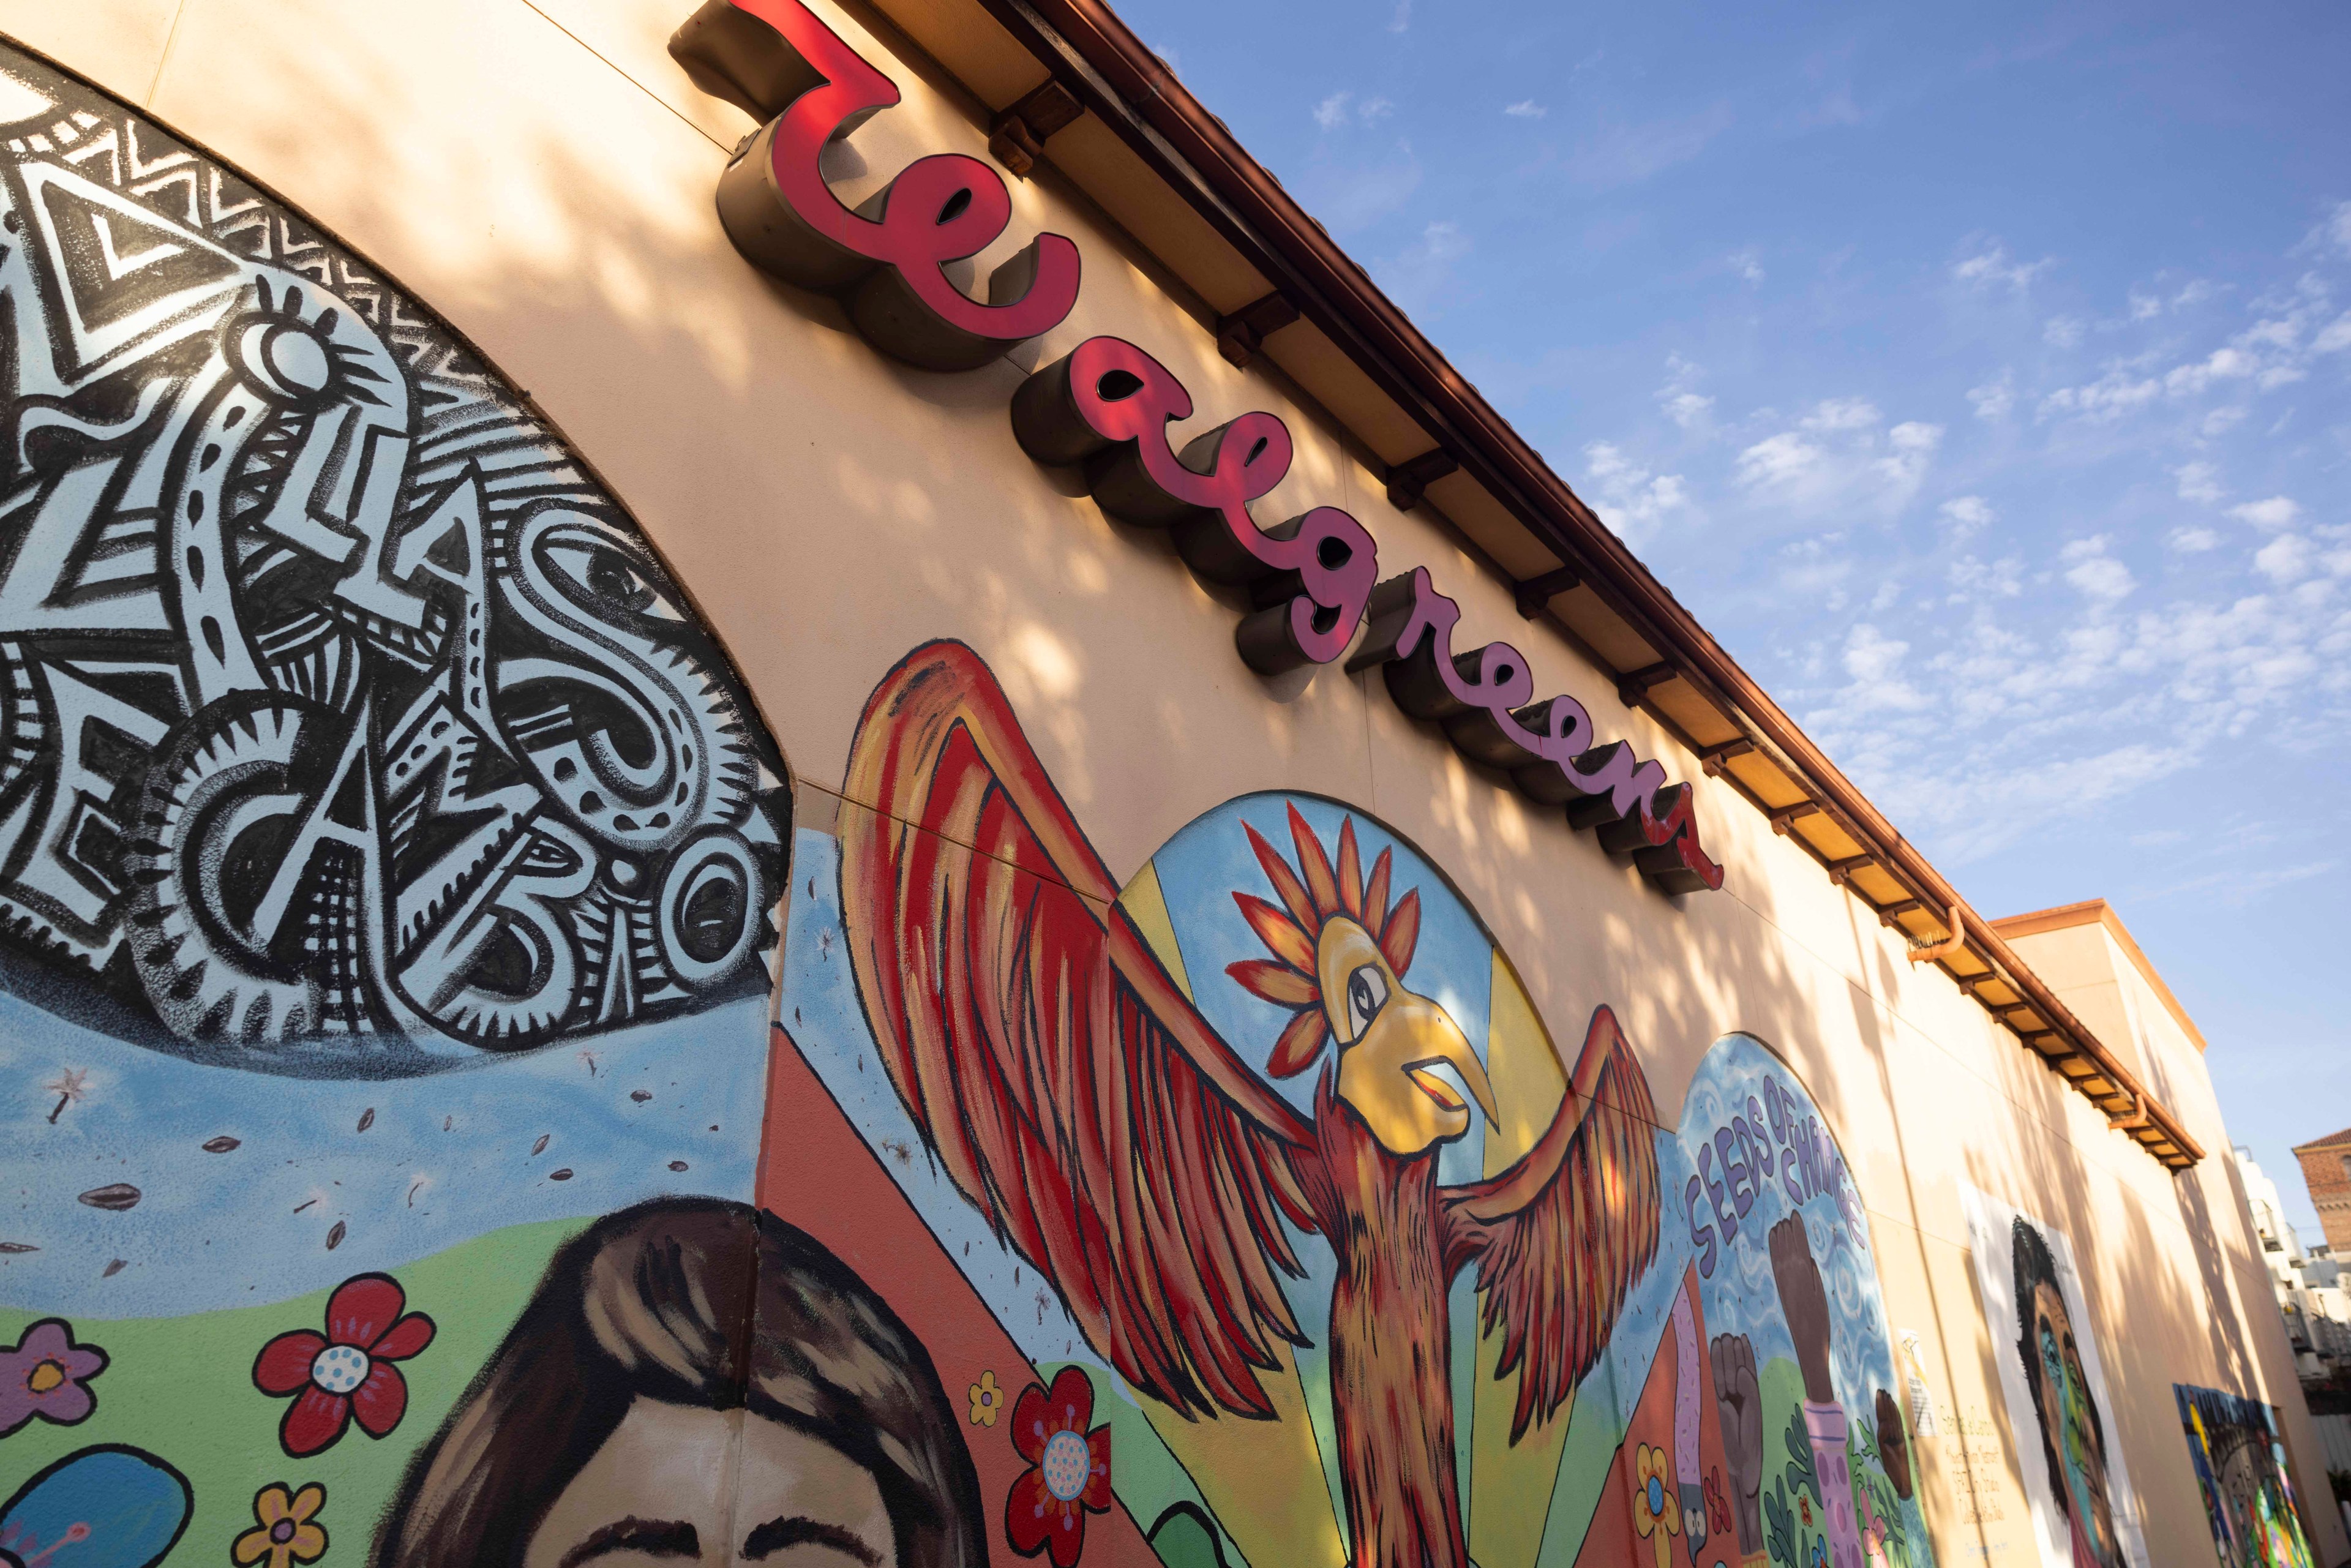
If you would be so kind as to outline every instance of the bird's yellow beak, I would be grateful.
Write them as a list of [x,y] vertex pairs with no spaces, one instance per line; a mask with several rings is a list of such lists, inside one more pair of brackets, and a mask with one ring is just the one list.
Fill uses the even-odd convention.
[[1340,1047],[1337,1092],[1390,1153],[1408,1157],[1465,1134],[1470,1124],[1469,1109],[1454,1082],[1436,1069],[1449,1068],[1490,1123],[1497,1118],[1493,1092],[1484,1067],[1450,1016],[1432,999],[1405,989],[1367,931],[1355,922],[1341,918],[1326,922],[1317,944],[1317,977],[1332,1031]]

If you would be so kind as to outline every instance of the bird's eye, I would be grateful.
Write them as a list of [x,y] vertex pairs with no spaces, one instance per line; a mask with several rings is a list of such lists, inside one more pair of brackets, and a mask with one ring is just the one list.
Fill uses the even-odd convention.
[[1388,981],[1377,965],[1366,964],[1357,967],[1346,981],[1345,1002],[1348,1043],[1358,1040],[1388,998]]

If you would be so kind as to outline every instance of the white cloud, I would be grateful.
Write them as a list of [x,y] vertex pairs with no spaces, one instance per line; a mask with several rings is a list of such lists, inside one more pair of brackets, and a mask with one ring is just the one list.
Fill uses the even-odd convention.
[[2143,321],[2159,316],[2163,310],[2163,302],[2156,297],[2141,294],[2133,289],[2128,298],[2128,317],[2133,321]]
[[1394,112],[1395,106],[1392,101],[1383,98],[1374,98],[1363,101],[1358,110],[1358,117],[1362,122],[1368,125],[1386,117]]
[[1910,646],[1907,643],[1886,637],[1871,623],[1862,622],[1851,629],[1839,662],[1853,684],[1844,693],[1849,710],[1865,712],[1879,709],[1916,710],[1927,706],[1928,698],[1905,678],[1901,670]]
[[2083,386],[2061,388],[2043,398],[2038,407],[2038,416],[2072,415],[2097,422],[2115,420],[2154,401],[2161,392],[2161,384],[2152,378],[2137,378],[2119,367],[2096,382]]
[[1771,436],[1743,450],[1738,460],[1739,482],[1751,487],[1787,486],[1815,472],[1824,456],[1823,450],[1791,431]]
[[1604,508],[1606,520],[1628,538],[1647,535],[1670,514],[1687,507],[1688,497],[1684,479],[1680,475],[1656,475],[1610,443],[1592,443],[1584,450],[1589,477],[1587,488]]
[[2015,401],[2012,372],[2004,368],[1998,380],[1971,389],[1966,393],[1977,417],[1988,421],[2001,419],[2011,412]]
[[1313,118],[1318,125],[1327,131],[1335,130],[1346,122],[1352,92],[1342,90],[1326,97],[1313,110]]
[[2027,288],[2035,276],[2054,265],[2053,257],[2028,264],[2020,264],[2011,260],[2003,246],[1996,243],[1988,248],[1956,264],[1951,274],[1959,282],[1986,285],[2003,284],[2021,291]]
[[2221,541],[2220,534],[2211,528],[2199,526],[2188,526],[2176,528],[2168,535],[2167,542],[2172,549],[2184,554],[2202,553],[2217,548]]
[[2190,307],[2214,296],[2218,291],[2210,283],[2202,279],[2193,279],[2182,287],[2169,302],[2171,309],[2178,310]]
[[2043,340],[2053,346],[2070,349],[2079,345],[2086,333],[2086,323],[2079,318],[2062,316],[2050,319],[2043,326]]
[[2271,540],[2254,554],[2253,562],[2255,569],[2281,586],[2292,584],[2308,574],[2312,565],[2312,549],[2309,541],[2298,534],[2283,533]]
[[1409,26],[1414,0],[1398,0],[1387,26],[1388,32],[1399,34],[1405,32]]
[[2257,528],[2274,530],[2287,528],[2300,515],[2301,509],[2296,502],[2284,496],[2275,496],[2262,500],[2245,503],[2230,508],[2228,515]]
[[2105,553],[2111,541],[2109,536],[2101,535],[2068,543],[2061,552],[2061,559],[2070,564],[2064,573],[2065,580],[2085,597],[2098,603],[2110,603],[2128,595],[2136,586],[2136,580],[2124,564]]
[[2220,501],[2223,493],[2219,482],[2219,469],[2213,463],[2199,461],[2187,464],[2172,470],[2178,487],[2178,494],[2182,500],[2209,504]]
[[2235,346],[2226,346],[2212,352],[2205,361],[2177,366],[2164,379],[2165,389],[2176,396],[2201,392],[2216,380],[2245,379],[2253,376],[2260,367],[2253,356]]
[[1865,428],[1879,423],[1882,417],[1878,409],[1865,399],[1853,397],[1824,400],[1817,405],[1813,413],[1799,422],[1805,430],[1823,433],[1846,431]]
[[2335,248],[2346,256],[2351,256],[2351,200],[2338,204],[2323,225],[2321,231]]
[[1733,270],[1746,282],[1751,285],[1762,283],[1766,275],[1756,248],[1750,246],[1732,254],[1728,259]]
[[1681,392],[1662,399],[1665,411],[1677,425],[1686,430],[1694,428],[1705,422],[1716,401],[1712,397],[1687,392]]
[[1547,114],[1547,108],[1531,99],[1508,105],[1503,110],[1506,115],[1516,118],[1533,120],[1544,118]]
[[2199,427],[2201,434],[2208,439],[2218,436],[2247,418],[2248,410],[2241,406],[2227,406],[2212,410],[2207,413]]
[[2311,350],[2314,354],[2336,352],[2351,348],[2351,311],[2347,311],[2320,331],[2311,344]]
[[1950,531],[1954,539],[1965,539],[1986,527],[1994,519],[1995,514],[1989,503],[1980,496],[1968,495],[1945,501],[1938,510],[1950,526]]

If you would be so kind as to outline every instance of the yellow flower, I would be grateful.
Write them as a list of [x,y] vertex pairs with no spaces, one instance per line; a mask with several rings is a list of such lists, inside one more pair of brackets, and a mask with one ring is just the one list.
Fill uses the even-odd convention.
[[1670,1462],[1664,1450],[1643,1443],[1637,1448],[1634,1470],[1635,1492],[1635,1520],[1638,1534],[1653,1541],[1656,1568],[1669,1568],[1672,1554],[1671,1539],[1681,1532],[1681,1511],[1670,1476]]
[[971,1422],[976,1425],[994,1427],[1004,1402],[993,1371],[983,1371],[979,1381],[968,1386]]
[[257,1528],[241,1533],[233,1543],[232,1559],[238,1565],[249,1565],[267,1560],[267,1568],[289,1568],[289,1564],[312,1563],[324,1554],[329,1542],[327,1531],[311,1521],[327,1500],[324,1486],[313,1482],[292,1493],[281,1483],[263,1487],[254,1497],[253,1508]]

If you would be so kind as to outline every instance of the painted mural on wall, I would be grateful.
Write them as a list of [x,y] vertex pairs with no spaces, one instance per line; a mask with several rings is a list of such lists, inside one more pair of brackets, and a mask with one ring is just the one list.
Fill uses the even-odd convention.
[[2175,1398],[2221,1568],[2310,1568],[2314,1562],[2294,1498],[2274,1408],[2224,1391],[2175,1384]]
[[758,953],[779,876],[773,759],[725,664],[638,534],[562,444],[433,317],[226,170],[82,86],[15,56],[5,144],[5,494],[0,497],[0,923],[15,964],[55,972],[25,987],[97,1027],[192,1056],[304,1072],[387,1075],[687,1011],[763,985]]
[[774,1105],[790,1104],[794,1147],[770,1138],[760,1198],[866,1272],[914,1277],[893,1301],[968,1398],[998,1561],[1121,1561],[1130,1541],[1171,1564],[1590,1563],[1848,1565],[1931,1563],[1865,1212],[1832,1134],[1786,1065],[1747,1036],[1720,1040],[1683,1089],[1680,1125],[1660,1126],[1646,1068],[1610,1008],[1599,1000],[1563,1045],[1541,1020],[1510,961],[1439,869],[1366,811],[1311,796],[1249,795],[1195,820],[1122,885],[1092,849],[986,665],[959,643],[918,648],[881,683],[861,721],[833,829],[797,834]]
[[2064,1233],[1987,1194],[1961,1186],[1978,1285],[2012,1432],[2016,1433],[2023,1489],[2045,1568],[2142,1568],[2148,1561],[2125,1457],[2113,1426],[2112,1407],[2070,1242]]
[[[772,998],[765,967],[787,844],[780,761],[713,644],[632,524],[523,402],[426,310],[229,170],[72,78],[0,48],[0,1564],[19,1568],[538,1562],[721,1539],[748,1559],[828,1541],[935,1563],[977,1563],[967,1460],[914,1432],[955,1430],[936,1372],[868,1287],[807,1235],[752,1211]],[[665,1479],[646,1496],[648,1445],[747,1479],[720,1499]]]

